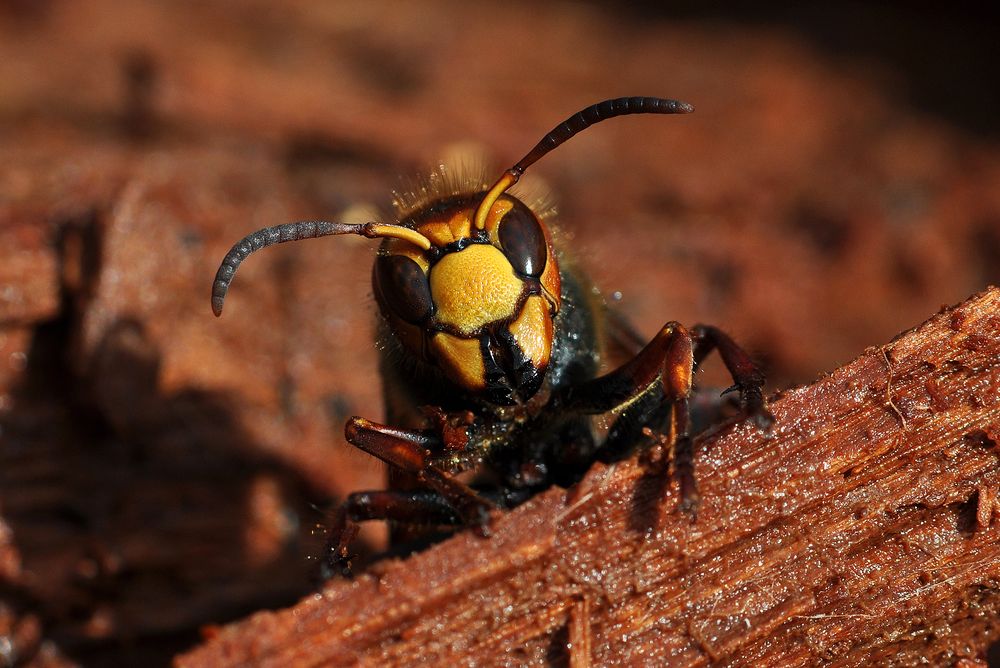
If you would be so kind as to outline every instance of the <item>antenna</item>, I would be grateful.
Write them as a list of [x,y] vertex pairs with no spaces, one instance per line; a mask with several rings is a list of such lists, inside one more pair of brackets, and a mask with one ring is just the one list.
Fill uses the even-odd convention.
[[212,308],[215,315],[220,317],[228,289],[240,264],[252,253],[265,247],[287,242],[333,235],[356,234],[370,238],[398,238],[409,242],[425,250],[429,250],[433,246],[428,238],[412,229],[397,225],[370,222],[361,224],[340,223],[321,221],[299,221],[261,229],[245,237],[234,245],[224,258],[216,274],[212,289]]
[[543,156],[580,132],[597,123],[618,116],[637,114],[683,114],[693,112],[694,108],[689,104],[677,100],[642,96],[609,99],[589,106],[568,118],[543,137],[533,148],[512,167],[504,172],[500,179],[491,187],[477,209],[474,220],[477,229],[484,229],[488,212],[498,198],[507,190],[516,183],[527,168]]

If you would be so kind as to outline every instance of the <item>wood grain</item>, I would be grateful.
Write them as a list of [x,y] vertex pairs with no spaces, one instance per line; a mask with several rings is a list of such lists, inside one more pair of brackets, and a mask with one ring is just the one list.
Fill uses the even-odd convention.
[[1000,422],[1000,290],[994,288],[936,316],[808,386],[786,392],[772,402],[778,425],[767,437],[748,424],[727,425],[699,439],[696,466],[704,500],[696,522],[676,511],[677,497],[655,465],[638,459],[595,468],[571,490],[552,489],[512,512],[496,516],[488,540],[466,532],[409,559],[383,562],[353,581],[336,581],[291,609],[260,613],[215,632],[202,646],[176,659],[179,667],[242,665],[520,665],[524,664],[623,665],[854,665],[877,662],[949,664],[982,656],[1000,628],[1000,533],[996,522]]

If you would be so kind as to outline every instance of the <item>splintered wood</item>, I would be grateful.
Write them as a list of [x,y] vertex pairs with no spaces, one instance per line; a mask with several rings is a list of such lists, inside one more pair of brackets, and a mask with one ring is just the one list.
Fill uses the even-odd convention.
[[677,495],[657,466],[635,459],[610,466],[595,466],[575,488],[551,490],[511,512],[495,515],[489,539],[467,531],[408,559],[380,563],[353,581],[334,581],[290,610],[263,612],[219,630],[200,647],[177,659],[178,666],[423,665],[777,665],[918,663],[975,665],[1000,632],[1000,550],[997,491],[1000,477],[1000,290],[992,289],[877,348],[809,386],[785,392],[771,404],[778,423],[768,436],[748,424],[727,425],[699,438],[696,464],[703,500],[696,522],[676,510]]

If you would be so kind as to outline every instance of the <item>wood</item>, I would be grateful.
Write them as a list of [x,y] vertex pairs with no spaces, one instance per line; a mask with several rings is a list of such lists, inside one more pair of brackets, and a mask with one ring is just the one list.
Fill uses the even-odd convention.
[[698,439],[696,471],[704,499],[696,523],[676,511],[677,498],[657,466],[637,460],[593,468],[582,482],[568,490],[553,489],[513,511],[495,516],[490,539],[465,532],[408,559],[381,562],[354,581],[335,581],[289,610],[260,613],[216,631],[201,646],[175,660],[178,667],[223,666],[526,664],[591,665],[775,665],[914,663],[926,657],[934,666],[981,658],[1000,631],[1000,549],[997,493],[1000,471],[1000,290],[992,289],[940,314],[809,386],[785,392],[771,404],[778,424],[767,438],[748,424],[728,425]]

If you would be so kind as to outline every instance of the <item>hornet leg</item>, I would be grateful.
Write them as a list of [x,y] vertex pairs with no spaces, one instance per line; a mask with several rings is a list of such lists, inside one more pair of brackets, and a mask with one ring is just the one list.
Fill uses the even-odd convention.
[[452,506],[438,493],[431,491],[369,491],[352,493],[337,509],[328,531],[328,538],[321,567],[321,576],[324,581],[338,574],[347,577],[351,576],[351,562],[353,558],[349,551],[349,545],[357,535],[359,522],[371,520],[389,520],[403,523],[441,526],[462,524],[460,519]]
[[694,343],[694,354],[696,368],[713,349],[718,351],[723,362],[735,382],[726,392],[739,391],[741,404],[746,415],[762,430],[767,430],[773,425],[774,417],[768,409],[763,397],[764,374],[744,350],[737,345],[725,332],[713,326],[697,325],[692,328],[691,333]]
[[[760,428],[767,429],[773,422],[773,417],[766,407],[762,394],[763,374],[744,351],[721,330],[707,326],[698,326],[690,333],[679,323],[671,322],[664,325],[654,338],[631,360],[609,373],[566,390],[555,399],[557,406],[563,411],[597,414],[627,405],[620,419],[613,425],[608,438],[595,455],[599,460],[623,453],[627,444],[642,442],[637,436],[643,426],[664,424],[668,436],[664,441],[671,456],[673,477],[678,481],[681,510],[695,512],[700,498],[694,476],[693,447],[690,435],[690,401],[694,370],[712,350],[717,350],[735,382],[732,389],[739,390],[744,409]],[[658,379],[663,399],[655,399],[656,387]]]
[[345,436],[350,443],[385,462],[396,469],[413,475],[418,482],[425,484],[442,496],[458,514],[463,523],[478,526],[482,534],[487,535],[488,512],[495,506],[465,484],[451,477],[433,462],[432,449],[441,449],[441,440],[430,432],[399,429],[375,423],[359,417],[352,417],[345,426]]

